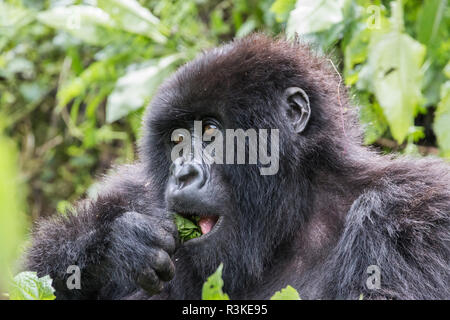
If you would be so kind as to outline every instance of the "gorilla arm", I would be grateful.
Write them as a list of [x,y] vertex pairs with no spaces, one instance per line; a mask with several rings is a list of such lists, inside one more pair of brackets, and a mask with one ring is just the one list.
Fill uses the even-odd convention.
[[[172,220],[165,217],[164,212],[158,209],[151,196],[148,182],[144,181],[140,164],[121,167],[115,174],[107,177],[100,187],[101,191],[97,198],[84,200],[66,216],[56,216],[39,222],[33,231],[32,244],[26,255],[26,269],[37,272],[39,276],[51,275],[58,299],[83,299],[121,298],[141,287],[151,294],[161,290],[163,282],[173,278],[174,268],[169,256],[174,252],[176,229]],[[67,268],[73,264],[81,270],[81,289],[69,289],[66,282],[72,273],[67,273]]]

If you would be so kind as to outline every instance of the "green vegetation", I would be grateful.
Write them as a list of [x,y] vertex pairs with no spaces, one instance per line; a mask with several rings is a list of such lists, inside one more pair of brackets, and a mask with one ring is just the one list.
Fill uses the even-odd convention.
[[198,225],[198,218],[196,219],[197,221],[192,221],[186,218],[185,218],[178,214],[175,214],[175,221],[179,234],[180,239],[182,242],[199,237],[202,235],[200,228]]
[[301,300],[301,299],[296,289],[288,285],[286,288],[281,289],[281,290],[276,292],[271,298],[271,300]]
[[229,296],[225,293],[222,290],[224,283],[222,279],[223,264],[220,264],[216,271],[211,275],[203,285],[202,292],[202,300],[229,300]]
[[[386,152],[394,151],[424,155],[431,154],[450,158],[450,7],[447,0],[326,0],[322,1],[306,0],[107,0],[0,0],[0,283],[4,289],[10,267],[19,254],[27,221],[56,212],[64,214],[72,202],[85,194],[98,176],[114,164],[134,161],[136,157],[135,141],[140,137],[141,116],[157,87],[170,73],[204,49],[259,30],[275,35],[284,31],[291,39],[297,33],[302,41],[310,41],[317,51],[330,57],[330,65],[342,74],[342,82],[348,89],[360,116],[365,133],[365,144],[372,144]],[[193,237],[197,229],[189,228],[185,235]]]
[[[230,300],[229,296],[225,293],[222,290],[224,283],[222,279],[223,264],[220,264],[216,271],[210,276],[204,284],[202,290],[202,300]],[[287,287],[282,289],[274,294],[269,300],[300,300],[300,297],[296,289],[288,285]]]
[[[449,119],[450,105],[448,100],[450,47],[450,11],[447,1],[436,0],[418,1],[298,1],[295,9],[291,11],[290,0],[277,0],[272,8],[277,12],[280,21],[287,20],[287,34],[292,37],[296,31],[316,43],[321,50],[332,53],[335,63],[343,73],[343,81],[354,95],[355,101],[360,107],[360,117],[365,130],[365,143],[370,144],[375,143],[397,148],[398,144],[406,152],[438,153],[446,157],[450,157],[449,140]],[[388,138],[392,143],[384,143]],[[437,144],[441,150],[433,148]]]
[[18,179],[17,151],[12,140],[3,135],[2,130],[3,119],[0,114],[0,300],[1,298],[2,289],[6,288],[8,282],[11,278],[12,272],[10,268],[19,255],[20,247],[25,231],[26,222],[23,204],[23,197],[21,191],[23,186]]
[[9,297],[12,300],[53,300],[56,298],[54,294],[54,289],[52,286],[52,279],[48,276],[38,278],[35,272],[22,272],[14,277],[12,285],[10,290]]

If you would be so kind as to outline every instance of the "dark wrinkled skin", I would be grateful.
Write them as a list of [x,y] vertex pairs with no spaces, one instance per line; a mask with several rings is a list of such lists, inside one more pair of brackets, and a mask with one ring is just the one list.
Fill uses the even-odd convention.
[[[200,299],[202,282],[223,262],[225,289],[232,299],[266,299],[288,284],[296,288],[303,299],[357,299],[362,293],[365,299],[450,299],[450,166],[442,160],[382,156],[363,146],[360,129],[344,88],[338,89],[339,79],[326,59],[315,57],[307,47],[255,35],[207,52],[181,68],[160,87],[145,117],[139,162],[118,168],[114,174],[106,178],[98,198],[85,200],[78,205],[75,213],[40,221],[34,229],[32,246],[27,252],[25,268],[36,271],[40,276],[48,274],[54,279],[57,299]],[[280,132],[280,167],[277,175],[261,176],[256,165],[211,165],[204,189],[196,193],[193,201],[175,199],[167,192],[170,170],[170,134],[173,129],[183,127],[204,117],[215,117],[224,128],[278,128]],[[223,216],[223,225],[203,242],[179,244],[171,211],[190,210]],[[311,104],[311,115],[304,131],[296,133],[285,113],[284,91],[290,87],[300,87],[308,94]],[[68,290],[65,284],[67,267],[74,264],[81,268],[81,290]],[[367,269],[371,264],[381,268],[381,287],[376,291],[366,287]]]

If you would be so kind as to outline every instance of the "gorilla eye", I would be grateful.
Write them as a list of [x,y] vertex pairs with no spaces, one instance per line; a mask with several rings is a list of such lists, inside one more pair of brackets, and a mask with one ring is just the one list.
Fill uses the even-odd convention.
[[213,135],[218,128],[216,125],[212,124],[206,124],[203,128],[203,133],[207,135]]
[[176,144],[177,144],[181,143],[184,139],[184,135],[180,133],[175,134],[172,138],[172,141]]

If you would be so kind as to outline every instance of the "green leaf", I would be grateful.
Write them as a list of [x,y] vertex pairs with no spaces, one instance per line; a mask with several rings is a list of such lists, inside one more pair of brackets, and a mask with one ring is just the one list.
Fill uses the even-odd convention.
[[444,73],[447,78],[450,78],[450,62],[448,62],[444,68]]
[[344,0],[327,1],[325,0],[304,0],[297,2],[296,7],[290,14],[287,25],[287,33],[289,37],[293,37],[297,33],[301,35],[313,33],[326,30],[343,21],[344,16],[343,14]]
[[292,286],[288,285],[288,286],[275,293],[270,299],[271,300],[301,300],[301,299],[296,289],[295,290]]
[[226,23],[225,19],[224,18],[224,14],[223,10],[219,9],[214,9],[210,15],[211,27],[212,32],[217,35],[219,35],[227,33],[230,31],[230,25]]
[[432,64],[427,67],[425,71],[422,85],[422,89],[425,100],[424,106],[436,106],[440,99],[440,93],[442,84],[445,82],[446,78],[442,70],[442,66],[436,64]]
[[156,60],[151,60],[144,68],[137,65],[131,65],[128,72],[118,80],[113,91],[108,98],[106,109],[106,120],[110,123],[115,121],[142,107],[149,102],[151,97],[159,85],[168,75],[173,69],[173,64],[182,57],[179,53]]
[[441,150],[444,157],[450,158],[450,81],[446,81],[442,86],[441,91],[441,100],[438,105],[436,110],[434,123],[433,128],[436,135],[438,144]]
[[422,43],[428,46],[435,43],[438,39],[441,28],[445,27],[444,19],[446,6],[447,6],[447,0],[428,0],[424,2],[416,24],[417,32],[417,39]]
[[159,43],[164,43],[167,39],[159,30],[160,20],[152,14],[148,9],[144,7],[136,0],[98,0],[98,6],[110,15],[121,29],[133,33],[149,37]]
[[89,88],[95,85],[103,82],[107,83],[117,78],[116,72],[116,66],[114,63],[115,59],[110,59],[99,61],[93,63],[87,68],[77,77],[66,83],[59,89],[57,94],[59,103],[60,106],[64,106],[73,99],[84,95]]
[[204,284],[202,290],[202,300],[230,300],[228,295],[222,291],[223,286],[224,282],[223,283],[222,276],[223,264],[221,263],[217,269],[207,280]]
[[345,48],[344,61],[344,69],[345,83],[349,86],[354,84],[358,81],[358,76],[357,72],[353,72],[356,65],[361,64],[366,61],[368,53],[368,45],[370,40],[371,30],[367,28],[360,26],[360,30],[357,31],[354,35],[351,40]]
[[32,13],[28,10],[11,5],[2,1],[0,4],[0,34],[8,35],[8,33],[3,31],[10,31],[9,28],[13,28],[16,29],[29,23],[32,19]]
[[65,31],[85,42],[94,45],[104,45],[110,41],[114,34],[115,33],[111,30],[117,27],[113,19],[104,11],[96,7],[84,5],[73,5],[75,6],[60,7],[56,7],[47,11],[40,12],[37,16],[38,20],[47,25],[56,29]]
[[394,138],[399,144],[403,142],[408,134],[409,128],[414,125],[414,118],[420,106],[424,101],[421,90],[423,77],[423,73],[421,69],[424,60],[426,49],[423,45],[416,41],[408,35],[402,32],[403,26],[401,5],[395,4],[391,18],[392,31],[381,36],[377,34],[370,45],[368,63],[365,67],[365,79],[372,79],[369,88],[375,95],[385,115],[389,125],[391,133]]
[[10,300],[53,300],[56,298],[54,294],[54,289],[52,286],[52,279],[48,275],[38,279],[36,272],[31,272],[27,271],[20,273],[14,277],[12,287],[10,291]]
[[[347,39],[346,44],[343,48],[344,54],[344,76],[346,85],[351,86],[358,82],[360,79],[359,73],[363,71],[366,62],[368,58],[370,43],[374,43],[384,35],[389,32],[390,22],[384,17],[380,15],[379,28],[368,28],[366,22],[360,22],[356,24],[353,30],[346,35]],[[364,87],[366,90],[369,85],[362,83],[358,83],[358,88]],[[367,80],[371,81],[371,79],[363,79]]]
[[192,221],[177,214],[175,214],[175,223],[177,227],[181,241],[186,241],[195,238],[199,237],[202,235],[200,227],[192,222]]
[[256,28],[257,24],[257,22],[253,19],[249,19],[244,23],[243,23],[236,33],[236,38],[240,38],[244,37],[249,34]]
[[362,126],[364,130],[364,144],[371,144],[375,142],[378,138],[382,137],[388,128],[387,124],[386,119],[381,108],[377,102],[371,104],[367,101],[360,109],[360,121],[362,122]]
[[410,126],[414,125],[414,117],[418,109],[419,104],[423,101],[421,90],[421,86],[423,74],[420,69],[422,65],[425,54],[425,47],[413,39],[408,35],[394,31],[386,36],[370,49],[369,58],[373,74],[373,85],[375,95],[381,106],[388,121],[392,135],[398,143],[402,143],[407,135]]
[[20,252],[20,246],[26,233],[27,225],[27,218],[23,206],[26,187],[20,183],[18,165],[19,163],[16,146],[13,140],[4,134],[3,130],[6,118],[0,111],[0,208],[0,292],[7,287],[7,284],[11,277],[10,271]]
[[288,15],[295,6],[296,0],[276,0],[272,5],[270,9],[271,12],[275,13],[275,15],[277,22],[283,22],[287,19]]

